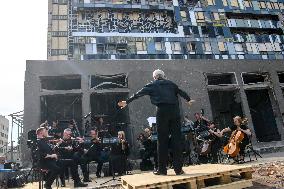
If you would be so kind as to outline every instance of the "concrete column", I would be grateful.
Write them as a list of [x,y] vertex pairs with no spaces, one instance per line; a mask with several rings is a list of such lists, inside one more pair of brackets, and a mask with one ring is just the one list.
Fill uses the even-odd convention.
[[[81,78],[81,82],[82,98],[82,116],[84,117],[86,115],[90,113],[91,111],[90,102],[90,98],[89,81],[89,76],[86,75],[82,75]],[[90,115],[87,119],[85,119],[83,118],[82,123],[82,129],[84,133],[85,131],[85,124],[87,120],[89,120],[91,125]]]
[[280,86],[279,80],[278,76],[277,71],[272,71],[270,72],[271,90],[271,97],[274,98],[275,103],[273,107],[273,102],[270,103],[272,103],[272,107],[274,112],[277,125],[278,131],[281,136],[281,140],[284,140],[284,127],[283,129],[284,121],[283,123],[284,117],[284,98],[282,90]]
[[246,96],[242,81],[241,73],[239,72],[236,73],[236,78],[238,82],[239,86],[239,91],[241,98],[242,107],[243,113],[246,118],[248,118],[248,125],[251,130],[252,134],[252,142],[254,146],[257,142],[256,134],[254,128],[250,111],[248,103],[247,96]]

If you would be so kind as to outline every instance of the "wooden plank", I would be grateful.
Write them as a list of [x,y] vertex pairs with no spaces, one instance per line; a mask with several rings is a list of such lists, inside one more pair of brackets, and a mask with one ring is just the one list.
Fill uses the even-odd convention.
[[220,184],[227,184],[232,182],[231,177],[230,175],[224,175],[220,177]]
[[[188,183],[194,180],[198,180],[197,185],[203,185],[201,180],[211,178],[221,177],[224,175],[230,175],[230,173],[236,173],[245,175],[247,179],[250,171],[250,174],[253,170],[251,166],[237,165],[210,164],[202,164],[204,165],[199,165],[184,167],[183,169],[185,174],[176,176],[173,170],[169,170],[167,176],[155,175],[151,172],[133,175],[122,176],[122,182],[123,186],[127,186],[127,189],[151,188],[160,187],[167,185],[173,185],[179,183]],[[222,182],[229,183],[229,177],[225,176]]]
[[232,189],[241,189],[253,186],[252,182],[252,178],[251,180],[245,180],[233,182],[228,184],[218,185],[208,187],[202,188],[205,189],[229,189],[227,188]]

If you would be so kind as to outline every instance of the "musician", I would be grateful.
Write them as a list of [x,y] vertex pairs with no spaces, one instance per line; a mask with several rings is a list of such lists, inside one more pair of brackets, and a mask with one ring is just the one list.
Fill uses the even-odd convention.
[[61,137],[61,132],[59,128],[58,127],[58,121],[54,121],[53,120],[51,129],[48,130],[48,134],[51,136],[52,136],[56,139],[60,139]]
[[126,140],[124,131],[119,131],[118,134],[118,142],[113,145],[111,149],[110,164],[110,172],[113,174],[118,173],[119,175],[123,175],[126,173],[127,169],[126,170],[127,162],[127,157],[129,154],[129,145],[127,141]]
[[80,137],[80,133],[77,127],[76,123],[77,122],[73,119],[69,121],[68,128],[71,129],[72,135],[72,137]]
[[249,143],[249,139],[251,135],[252,134],[250,130],[247,126],[247,118],[242,119],[240,116],[237,116],[233,118],[234,125],[233,125],[230,127],[224,128],[221,132],[222,137],[224,133],[229,132],[240,131],[244,133],[244,138],[239,145],[240,149],[239,156],[240,154],[239,160],[235,159],[237,161],[242,162],[240,163],[244,162],[244,152],[246,145],[250,144]]
[[[72,132],[70,128],[64,129],[62,141],[59,145],[59,149],[60,157],[63,159],[72,159],[78,168],[78,164],[79,166],[80,164],[84,179],[83,181],[86,182],[90,182],[88,173],[87,172],[87,167],[84,163],[84,159],[82,159],[82,155],[84,154],[84,150],[82,147],[83,139],[79,138],[80,137],[74,138],[72,138]],[[64,186],[65,184],[64,174],[62,171],[62,174],[60,176],[62,185]]]
[[194,116],[196,120],[194,123],[194,127],[197,131],[198,132],[202,131],[207,128],[209,121],[210,123],[209,119],[205,118],[204,116],[199,113],[195,113]]
[[83,187],[87,186],[87,184],[83,184],[80,180],[78,173],[77,165],[75,164],[73,160],[65,160],[59,159],[57,154],[55,152],[54,154],[54,149],[48,143],[47,139],[48,133],[46,129],[47,128],[41,127],[36,130],[38,141],[37,141],[40,159],[40,167],[48,170],[49,171],[44,187],[47,189],[51,189],[51,186],[55,179],[57,175],[61,173],[62,170],[66,167],[70,167],[73,180],[74,180],[74,187]]
[[101,173],[103,164],[102,152],[103,148],[100,138],[98,137],[98,133],[96,129],[94,128],[93,127],[90,131],[91,140],[89,142],[85,142],[84,144],[84,148],[88,150],[84,156],[86,163],[88,163],[92,161],[96,161],[98,163],[96,173],[97,178],[101,177]]
[[209,121],[209,126],[208,126],[210,135],[209,139],[211,142],[211,152],[210,152],[212,159],[212,163],[218,163],[218,151],[220,150],[221,146],[221,141],[222,135],[220,131],[216,126],[215,122],[211,121],[210,123]]
[[135,94],[125,101],[118,102],[118,105],[122,108],[126,107],[129,103],[138,98],[146,95],[150,95],[151,103],[157,106],[157,116],[156,114],[157,122],[158,144],[158,170],[153,173],[159,175],[167,175],[167,159],[168,161],[167,153],[168,155],[169,134],[171,134],[172,141],[173,145],[174,163],[174,169],[176,174],[179,175],[184,173],[182,169],[182,156],[181,135],[181,131],[180,126],[181,126],[179,105],[178,96],[179,95],[188,101],[187,102],[190,106],[193,102],[187,94],[179,88],[176,84],[169,80],[165,79],[165,73],[161,70],[154,70],[153,75],[154,81],[148,84]]
[[146,170],[150,170],[153,169],[153,165],[150,158],[153,157],[154,157],[155,169],[158,168],[157,153],[156,148],[157,150],[157,146],[156,141],[153,141],[152,137],[152,133],[150,129],[148,128],[146,128],[143,133],[140,134],[137,140],[140,142],[141,146],[140,150],[140,154],[142,161],[140,165],[140,169]]

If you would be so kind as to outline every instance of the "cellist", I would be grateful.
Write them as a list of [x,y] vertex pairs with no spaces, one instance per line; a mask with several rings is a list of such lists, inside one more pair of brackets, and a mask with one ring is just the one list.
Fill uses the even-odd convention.
[[[222,137],[224,133],[228,132],[232,132],[232,134],[236,133],[233,131],[242,131],[240,132],[244,133],[244,137],[240,144],[239,145],[240,150],[239,153],[239,159],[238,161],[241,163],[244,162],[244,151],[247,144],[248,146],[249,142],[249,137],[251,136],[251,132],[249,128],[247,126],[247,118],[242,119],[240,116],[237,116],[233,118],[234,125],[231,126],[223,129],[221,132]],[[236,159],[233,160],[237,161],[238,160]]]

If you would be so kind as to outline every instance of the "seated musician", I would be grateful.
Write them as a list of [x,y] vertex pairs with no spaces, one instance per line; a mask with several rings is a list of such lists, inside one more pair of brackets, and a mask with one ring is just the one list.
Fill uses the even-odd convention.
[[157,167],[157,149],[156,151],[157,146],[156,142],[152,140],[152,133],[150,129],[148,128],[147,128],[143,131],[146,133],[141,133],[139,136],[137,140],[141,143],[142,147],[140,150],[140,154],[142,161],[140,165],[140,169],[147,170],[153,170],[153,165],[150,159],[152,157],[154,157],[155,167],[156,169]]
[[100,140],[98,137],[98,133],[96,129],[94,128],[93,127],[90,131],[91,140],[90,142],[86,142],[84,143],[84,147],[86,150],[84,157],[86,161],[86,163],[88,163],[92,161],[96,161],[98,163],[96,173],[97,178],[101,177],[101,173],[103,164],[104,160],[103,162],[102,152],[103,148]]
[[[79,138],[76,139],[71,137],[72,136],[72,132],[70,128],[68,128],[63,131],[63,137],[61,143],[58,145],[59,149],[59,153],[61,158],[64,159],[72,160],[75,164],[76,168],[75,170],[77,175],[78,173],[78,165],[82,166],[81,167],[84,178],[84,182],[88,182],[89,181],[88,178],[87,169],[85,165],[84,167],[83,160],[81,160],[81,154],[84,153],[79,151],[84,150],[80,148],[80,143],[84,142]],[[64,173],[68,173],[68,166],[66,171],[66,169],[63,171],[62,172],[60,176],[62,186],[65,186],[65,182]]]
[[209,139],[211,142],[211,150],[210,155],[211,153],[212,161],[210,162],[214,163],[218,163],[218,151],[220,150],[221,146],[221,141],[220,139],[222,136],[220,131],[216,126],[215,122],[211,121],[208,126],[210,135]]
[[127,168],[126,169],[127,163],[127,157],[129,154],[129,146],[127,141],[126,140],[124,131],[119,131],[118,134],[118,142],[112,145],[111,151],[110,162],[110,171],[112,174],[119,173],[117,174],[122,175],[126,174]]
[[[227,132],[240,131],[244,133],[244,138],[241,142],[239,146],[240,148],[239,156],[240,156],[238,161],[242,163],[243,161],[244,163],[244,151],[247,144],[248,146],[249,142],[249,137],[251,136],[251,132],[249,128],[247,126],[247,118],[242,119],[240,116],[237,116],[233,118],[234,123],[231,127],[225,128],[221,131],[221,135],[222,135]],[[238,160],[236,159],[235,159],[236,161]]]
[[46,129],[47,128],[41,127],[36,130],[36,132],[38,141],[37,141],[40,159],[39,161],[40,165],[41,168],[49,170],[44,187],[47,189],[51,189],[51,186],[57,176],[64,168],[65,167],[70,167],[73,180],[74,180],[74,187],[84,187],[88,185],[82,183],[80,180],[78,173],[77,165],[75,164],[73,160],[63,160],[58,158],[57,154],[54,153],[54,150],[48,142],[47,138],[48,134],[48,133]]

